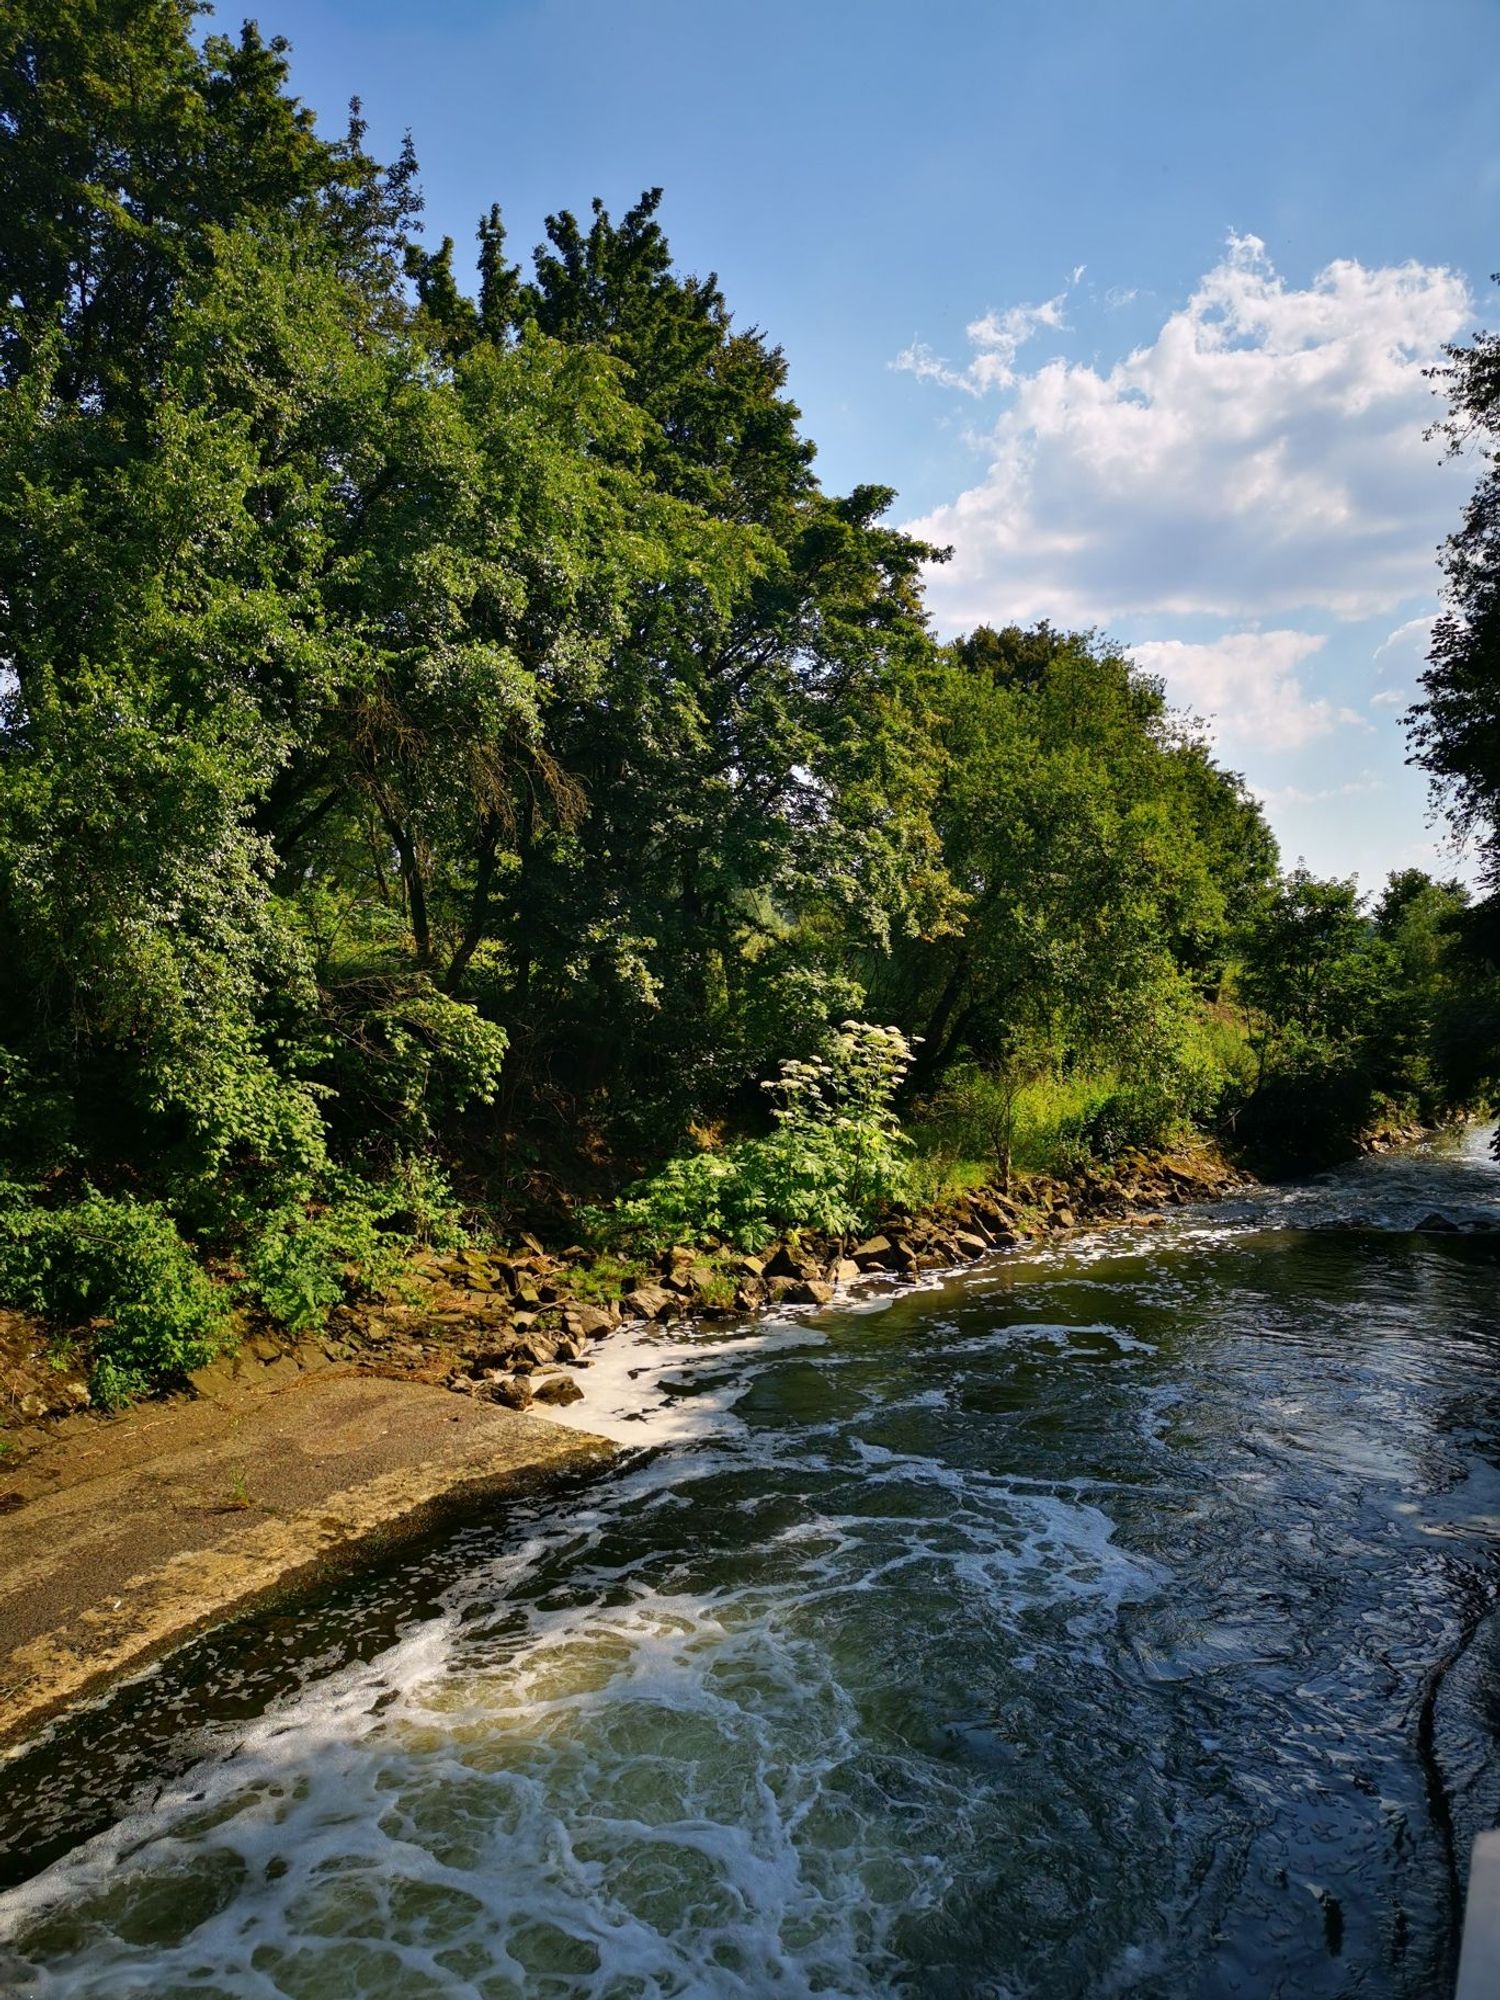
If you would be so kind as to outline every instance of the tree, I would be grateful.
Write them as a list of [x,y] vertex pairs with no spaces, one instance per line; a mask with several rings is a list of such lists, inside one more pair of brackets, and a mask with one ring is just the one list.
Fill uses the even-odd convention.
[[1423,697],[1408,716],[1413,759],[1425,769],[1460,833],[1476,838],[1492,881],[1500,864],[1500,599],[1500,333],[1479,332],[1470,347],[1449,346],[1446,367],[1432,372],[1448,394],[1449,414],[1436,428],[1453,454],[1477,443],[1484,469],[1460,525],[1443,548],[1444,602],[1434,629],[1428,669],[1421,678]]
[[1274,867],[1274,849],[1257,808],[1170,717],[1160,688],[1116,649],[1087,635],[1065,635],[1043,625],[1031,631],[980,629],[943,652],[927,685],[944,774],[934,810],[948,869],[966,899],[962,921],[945,937],[898,946],[887,984],[877,972],[874,988],[885,1004],[909,1015],[925,1039],[918,1067],[918,1085],[928,1087],[962,1051],[1001,1070],[1044,1051],[1059,1063],[1088,1048],[1097,1059],[1149,1064],[1197,979],[1213,983],[1237,909]]
[[16,0],[0,22],[0,267],[5,279],[0,348],[0,380],[16,383],[49,342],[55,393],[74,403],[95,397],[116,408],[144,409],[158,378],[160,340],[174,302],[211,264],[218,232],[245,228],[284,239],[296,233],[333,251],[343,274],[375,310],[387,307],[419,206],[410,144],[392,168],[382,168],[367,154],[357,101],[341,141],[320,140],[311,114],[288,92],[288,44],[246,23],[236,41],[215,34],[195,45],[189,28],[208,9],[197,0]]

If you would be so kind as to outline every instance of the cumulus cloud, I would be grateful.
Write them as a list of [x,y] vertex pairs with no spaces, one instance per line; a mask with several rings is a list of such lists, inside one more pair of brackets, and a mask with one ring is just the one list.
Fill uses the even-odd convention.
[[1325,698],[1309,696],[1295,669],[1324,647],[1324,636],[1288,629],[1262,632],[1240,631],[1208,642],[1152,641],[1133,644],[1129,652],[1147,672],[1161,677],[1173,705],[1203,719],[1216,743],[1240,750],[1280,751],[1299,748],[1356,717]]
[[924,538],[954,547],[954,560],[931,577],[930,598],[944,626],[1044,617],[1072,625],[1198,614],[1238,620],[1312,609],[1349,619],[1379,614],[1433,588],[1433,550],[1452,523],[1456,475],[1422,434],[1437,410],[1422,368],[1467,325],[1471,301],[1461,274],[1415,263],[1375,268],[1339,259],[1300,289],[1278,276],[1260,239],[1231,235],[1224,256],[1149,343],[1107,369],[1054,357],[1027,371],[1019,351],[1041,328],[1063,328],[1065,296],[984,316],[969,329],[972,357],[960,368],[917,346],[900,363],[922,377],[977,396],[1000,391],[1008,400],[987,442],[990,464],[979,483],[912,525]]

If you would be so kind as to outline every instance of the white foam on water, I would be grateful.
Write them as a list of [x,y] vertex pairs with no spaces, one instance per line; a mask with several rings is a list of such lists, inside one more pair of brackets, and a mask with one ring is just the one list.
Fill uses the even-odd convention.
[[[768,1319],[749,1329],[724,1334],[705,1328],[634,1323],[593,1347],[589,1368],[577,1377],[585,1395],[581,1402],[546,1410],[547,1420],[633,1446],[677,1444],[724,1433],[734,1427],[733,1406],[744,1391],[752,1363],[774,1359],[791,1348],[826,1346],[827,1334],[800,1320]],[[685,1395],[680,1392],[694,1374],[733,1365],[720,1388]]]

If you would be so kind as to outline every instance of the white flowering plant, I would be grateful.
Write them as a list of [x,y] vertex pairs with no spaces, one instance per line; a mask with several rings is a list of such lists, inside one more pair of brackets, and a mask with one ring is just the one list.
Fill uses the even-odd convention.
[[912,1146],[894,1109],[894,1099],[913,1057],[912,1042],[897,1028],[850,1019],[831,1032],[816,1056],[781,1062],[778,1076],[762,1086],[774,1100],[771,1132],[718,1151],[674,1157],[655,1174],[632,1187],[609,1211],[590,1211],[586,1221],[600,1238],[651,1249],[714,1235],[753,1251],[787,1230],[810,1229],[834,1236],[864,1229],[874,1219],[910,1198],[913,1184]]

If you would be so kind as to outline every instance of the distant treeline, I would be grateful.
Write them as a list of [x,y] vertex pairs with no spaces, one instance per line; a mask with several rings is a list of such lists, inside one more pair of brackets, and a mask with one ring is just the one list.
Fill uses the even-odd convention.
[[717,282],[674,269],[651,190],[623,217],[554,215],[526,270],[510,260],[498,207],[480,221],[473,289],[420,236],[416,159],[372,159],[356,103],[345,135],[327,140],[290,92],[284,42],[197,35],[190,0],[15,0],[0,26],[0,1298],[118,1327],[105,1393],[124,1394],[200,1350],[230,1289],[298,1325],[393,1244],[469,1216],[554,1214],[661,1165],[765,1138],[765,1082],[824,1063],[814,1122],[839,1131],[839,1078],[870,1019],[899,1031],[863,1104],[882,1131],[895,1093],[928,1176],[1009,1164],[1017,1147],[1107,1156],[1196,1120],[1282,1152],[1334,1150],[1374,1117],[1475,1101],[1493,1080],[1473,1027],[1491,982],[1459,889],[1404,874],[1367,910],[1349,884],[1285,877],[1258,803],[1124,652],[1096,634],[989,628],[940,645],[923,612],[921,572],[942,555],[887,524],[890,489],[822,490],[776,346],[733,320]]

